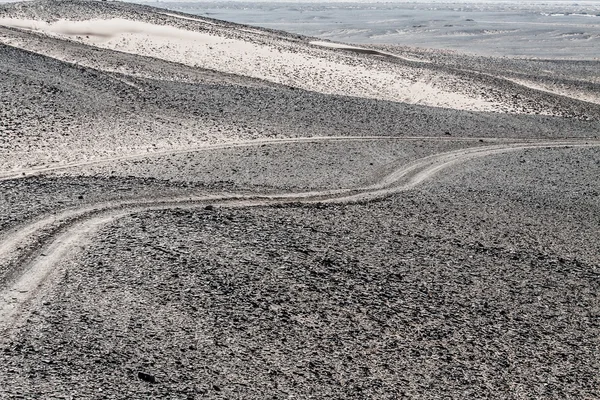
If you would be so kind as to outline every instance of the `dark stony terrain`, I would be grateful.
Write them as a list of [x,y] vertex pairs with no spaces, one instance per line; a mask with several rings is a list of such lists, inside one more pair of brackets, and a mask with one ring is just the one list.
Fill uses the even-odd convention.
[[[63,396],[77,386],[79,396],[110,398],[141,396],[172,398],[283,398],[288,396],[326,398],[468,398],[598,398],[598,296],[600,277],[598,246],[599,198],[597,151],[560,150],[498,157],[456,169],[434,184],[370,204],[331,206],[296,206],[198,211],[180,210],[135,214],[103,229],[94,243],[87,245],[80,257],[61,263],[61,278],[3,353],[14,394]],[[157,377],[153,386],[136,378],[139,370]],[[540,178],[539,167],[547,172]]]
[[[248,27],[202,18],[204,25],[160,14],[155,9],[131,4],[77,0],[0,5],[0,366],[0,399],[249,398],[443,398],[600,399],[600,299],[600,105],[577,97],[595,96],[600,76],[595,62],[496,59],[391,47],[377,49],[429,62],[425,63],[333,49],[312,49],[311,38]],[[514,111],[472,111],[310,91],[289,85],[99,47],[37,32],[2,26],[2,18],[73,19],[124,18],[196,30],[218,31],[228,37],[297,48],[299,53],[360,65],[416,68],[444,80],[462,94],[480,91]],[[564,90],[562,95],[521,85],[516,78]],[[374,200],[356,197],[344,200],[343,193],[366,194],[384,188]],[[93,218],[108,217],[97,227]]]

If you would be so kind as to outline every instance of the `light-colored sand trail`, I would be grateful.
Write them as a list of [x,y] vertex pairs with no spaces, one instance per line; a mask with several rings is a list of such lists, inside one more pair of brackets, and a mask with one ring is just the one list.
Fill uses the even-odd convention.
[[[365,201],[413,188],[449,167],[472,159],[528,149],[576,147],[600,147],[600,141],[559,141],[528,143],[499,144],[474,148],[468,148],[437,154],[420,159],[406,165],[400,165],[392,172],[384,176],[376,177],[373,184],[364,188],[277,194],[273,195],[249,194],[216,194],[192,197],[188,196],[171,198],[122,201],[96,204],[50,216],[8,233],[0,245],[0,260],[28,260],[25,265],[11,265],[5,266],[21,273],[13,280],[0,293],[0,330],[10,329],[27,310],[30,303],[42,289],[44,283],[62,257],[66,255],[83,239],[90,236],[99,227],[108,222],[125,215],[142,211],[176,208],[194,208],[209,204],[226,207],[250,207],[298,202],[307,203],[323,202],[330,203],[343,203]],[[52,227],[61,228],[43,242],[47,243],[39,249],[31,250],[30,244],[40,232],[48,231]]]
[[349,51],[358,53],[378,55],[379,56],[390,57],[410,62],[421,63],[428,64],[432,61],[413,58],[402,56],[388,52],[365,48],[364,47],[352,46],[333,42],[319,41],[311,41],[310,44],[318,46]]
[[506,80],[531,89],[557,95],[571,98],[577,100],[588,102],[600,105],[600,93],[571,88],[566,88],[558,85],[552,84],[535,82],[531,80],[506,77],[502,77]]

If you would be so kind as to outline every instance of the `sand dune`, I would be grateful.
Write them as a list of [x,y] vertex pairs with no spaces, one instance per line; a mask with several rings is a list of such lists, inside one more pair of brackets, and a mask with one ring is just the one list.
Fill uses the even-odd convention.
[[[272,31],[144,7],[137,7],[134,13],[119,5],[108,5],[100,11],[85,3],[77,4],[79,11],[65,3],[61,7],[60,19],[55,14],[41,19],[34,6],[0,9],[0,26],[32,33],[30,37],[19,35],[13,30],[0,31],[0,42],[61,60],[107,71],[141,75],[130,70],[109,67],[100,63],[90,64],[90,57],[75,57],[69,52],[70,42],[176,63],[189,67],[226,73],[252,78],[329,95],[340,95],[468,111],[547,115],[563,115],[562,110],[557,110],[553,100],[540,101],[539,94],[534,95],[516,86],[499,90],[496,84],[483,79],[475,73],[436,68],[425,60],[398,53],[323,41]],[[39,34],[64,41],[58,49],[40,45]],[[573,99],[588,99],[574,95]],[[524,96],[529,101],[520,101]]]
[[[291,42],[276,38],[266,41],[259,35],[246,29],[232,29],[228,32],[208,30],[197,31],[206,23],[191,19],[184,20],[194,24],[192,30],[123,19],[75,21],[61,20],[50,23],[27,19],[1,18],[0,26],[4,26],[29,30],[98,47],[157,58],[173,62],[266,80],[276,83],[327,94],[345,95],[473,111],[499,111],[506,108],[499,102],[448,88],[448,80],[459,80],[450,76],[440,77],[408,66],[395,64],[389,65],[373,60],[367,60],[324,50],[316,50],[307,44]],[[0,38],[5,43],[28,48],[25,44]],[[232,38],[232,32],[238,33]],[[256,35],[262,38],[256,41]]]

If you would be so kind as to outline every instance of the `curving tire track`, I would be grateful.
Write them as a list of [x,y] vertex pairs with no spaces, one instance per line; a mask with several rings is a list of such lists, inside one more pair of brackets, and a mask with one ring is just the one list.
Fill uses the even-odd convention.
[[[276,195],[218,194],[192,197],[188,196],[171,198],[135,200],[101,203],[74,210],[69,210],[39,220],[10,232],[0,244],[0,259],[6,260],[4,281],[8,282],[0,293],[0,331],[9,330],[41,291],[44,283],[62,257],[85,238],[90,236],[101,226],[115,219],[135,212],[179,207],[193,208],[209,204],[227,207],[246,207],[300,202],[305,203],[342,203],[366,201],[413,188],[450,166],[477,158],[535,148],[600,147],[600,140],[589,141],[574,140],[570,141],[533,142],[502,144],[462,149],[433,155],[419,159],[408,164],[391,165],[391,172],[375,177],[375,183],[362,188],[275,194]],[[254,141],[252,145],[265,143],[315,140],[311,138],[270,141]],[[211,147],[218,148],[249,145],[248,142]],[[370,138],[356,138],[355,140],[370,140]],[[331,138],[325,140],[341,140]]]
[[59,165],[46,166],[42,167],[22,168],[9,171],[0,171],[0,181],[25,178],[50,172],[54,172],[81,167],[105,164],[115,162],[142,159],[142,158],[184,154],[223,149],[229,149],[250,147],[254,147],[262,145],[276,145],[306,143],[335,142],[345,142],[391,140],[412,141],[425,140],[448,141],[458,141],[471,142],[475,143],[479,140],[489,142],[518,142],[518,139],[474,138],[463,138],[443,137],[413,136],[324,136],[322,137],[317,136],[313,137],[286,138],[272,139],[261,139],[213,144],[208,144],[184,149],[178,148],[153,152],[134,153],[120,156],[96,159]]

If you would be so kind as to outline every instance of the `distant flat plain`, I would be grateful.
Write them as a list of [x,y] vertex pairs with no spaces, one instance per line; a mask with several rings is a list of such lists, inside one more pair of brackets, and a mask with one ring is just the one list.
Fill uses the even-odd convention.
[[337,41],[361,44],[387,44],[449,50],[478,55],[538,58],[596,60],[600,59],[600,1],[571,2],[559,1],[505,1],[476,1],[362,2],[271,2],[267,1],[249,2],[227,1],[191,2],[147,2],[152,5],[193,14],[245,24],[280,30]]

